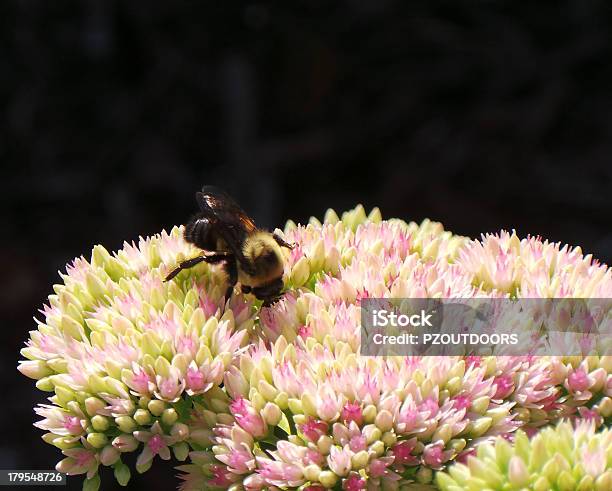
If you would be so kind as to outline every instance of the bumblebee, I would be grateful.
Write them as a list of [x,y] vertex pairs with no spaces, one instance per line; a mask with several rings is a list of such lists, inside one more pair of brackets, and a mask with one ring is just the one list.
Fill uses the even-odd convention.
[[228,278],[228,284],[225,296],[226,303],[232,294],[235,286],[239,280],[243,293],[251,293],[266,306],[273,304],[280,296],[283,285],[284,261],[281,247],[293,249],[294,245],[286,242],[277,234],[258,229],[253,221],[227,193],[213,186],[204,186],[201,192],[196,192],[196,200],[201,211],[193,216],[186,225],[184,231],[184,239],[202,250],[201,254],[195,257],[181,262],[178,267],[168,274],[164,281],[169,281],[182,271],[203,262],[210,264],[222,264]]

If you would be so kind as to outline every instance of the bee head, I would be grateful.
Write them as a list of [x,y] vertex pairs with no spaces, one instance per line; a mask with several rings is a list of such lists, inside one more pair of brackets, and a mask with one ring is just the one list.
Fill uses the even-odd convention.
[[281,249],[270,233],[264,232],[258,232],[245,240],[243,248],[243,254],[254,273],[250,275],[256,279],[259,285],[283,276],[284,262]]

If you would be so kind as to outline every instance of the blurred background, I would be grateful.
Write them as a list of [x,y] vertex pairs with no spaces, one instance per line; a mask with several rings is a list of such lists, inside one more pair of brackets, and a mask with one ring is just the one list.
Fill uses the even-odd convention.
[[[606,0],[541,2],[483,1],[477,2],[376,0],[264,2],[132,2],[85,0],[80,2],[8,1],[0,3],[0,105],[2,117],[0,136],[2,239],[2,355],[4,414],[0,444],[0,468],[50,469],[59,458],[59,451],[41,442],[32,408],[45,397],[15,370],[20,348],[35,325],[33,319],[67,262],[101,242],[111,251],[128,241],[184,221],[195,209],[194,192],[207,182],[228,189],[262,227],[282,226],[288,218],[304,222],[311,214],[320,217],[329,206],[341,211],[360,203],[380,207],[384,216],[419,221],[426,217],[443,222],[448,229],[471,237],[505,228],[577,245],[609,265],[612,255],[612,9]],[[146,474],[132,479],[130,489],[174,489],[173,463],[159,464]],[[106,473],[102,489],[114,489]],[[81,487],[77,477],[68,489]]]

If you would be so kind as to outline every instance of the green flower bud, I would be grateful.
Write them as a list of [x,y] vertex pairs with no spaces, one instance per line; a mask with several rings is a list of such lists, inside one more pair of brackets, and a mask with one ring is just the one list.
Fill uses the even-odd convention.
[[87,441],[92,447],[97,448],[101,448],[105,446],[108,442],[108,437],[103,433],[99,433],[95,432],[87,435]]
[[375,406],[373,405],[367,405],[363,410],[363,419],[365,423],[374,423],[377,414],[377,410]]
[[189,448],[188,444],[184,442],[180,442],[180,443],[175,444],[172,448],[174,454],[177,460],[181,461],[185,461],[186,460],[189,453]]
[[127,433],[129,434],[133,432],[137,427],[137,425],[133,418],[129,416],[120,416],[115,419],[115,423],[123,433]]
[[174,408],[168,408],[163,411],[161,418],[162,422],[163,423],[168,426],[172,426],[178,419],[178,414]]
[[96,415],[91,418],[91,424],[94,429],[95,430],[99,432],[103,432],[107,430],[109,427],[109,421],[107,417],[99,415]]
[[338,476],[330,470],[324,470],[319,475],[319,481],[324,487],[329,488],[333,488],[338,480]]
[[160,400],[154,399],[149,402],[147,406],[148,409],[153,416],[157,417],[161,416],[164,411],[166,408],[166,404],[165,402]]
[[361,450],[353,455],[351,458],[351,467],[355,470],[363,469],[368,465],[369,461],[369,453],[365,450]]
[[317,442],[317,447],[320,453],[324,455],[328,455],[333,444],[333,440],[330,436],[324,435],[322,436],[321,436]]
[[101,483],[100,476],[97,474],[91,478],[88,478],[83,481],[83,491],[98,491]]
[[115,464],[114,469],[114,476],[118,483],[122,486],[127,486],[131,476],[130,470],[128,466],[119,461]]
[[305,467],[303,472],[304,476],[307,480],[315,482],[319,481],[319,477],[321,472],[321,468],[318,465],[312,464]]
[[150,424],[152,420],[151,414],[148,410],[144,409],[137,409],[134,414],[133,418],[139,425],[144,426]]
[[417,481],[418,482],[422,484],[427,484],[431,482],[433,478],[433,473],[431,469],[427,467],[423,466],[421,466],[417,472],[415,476]]

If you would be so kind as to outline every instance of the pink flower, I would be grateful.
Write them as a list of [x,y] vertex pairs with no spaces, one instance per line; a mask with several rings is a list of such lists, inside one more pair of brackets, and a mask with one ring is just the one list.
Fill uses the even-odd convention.
[[481,365],[481,361],[482,357],[480,356],[470,355],[465,358],[467,367],[478,367]]
[[568,385],[570,390],[574,392],[582,392],[586,390],[590,387],[590,381],[588,375],[584,369],[578,369],[571,372],[568,377]]
[[246,399],[241,397],[230,403],[230,410],[236,421],[240,426],[254,437],[257,438],[261,438],[267,434],[268,430],[267,426],[264,420]]
[[460,395],[453,398],[453,407],[458,410],[466,409],[470,407],[472,402],[470,398],[468,396],[464,395]]
[[497,387],[494,397],[494,399],[502,399],[508,396],[512,391],[514,387],[513,379],[511,375],[503,375],[495,378],[495,383]]
[[603,419],[601,415],[597,411],[589,409],[585,407],[579,407],[578,412],[581,418],[586,421],[593,421],[596,427],[598,427],[603,423]]
[[412,452],[415,448],[417,441],[416,437],[412,439],[398,443],[392,449],[392,453],[395,458],[394,463],[405,465],[416,465],[419,463],[419,459],[416,456],[412,455]]
[[350,438],[349,447],[353,452],[358,452],[367,448],[367,444],[365,436],[361,435],[356,435]]
[[302,338],[302,339],[306,339],[313,336],[313,332],[312,328],[306,325],[301,325],[303,326],[300,326],[297,332],[298,336]]
[[342,485],[342,488],[347,491],[359,491],[367,489],[367,483],[365,479],[358,474],[353,473],[349,477],[345,479]]
[[299,425],[299,429],[306,438],[315,444],[321,436],[327,434],[328,430],[328,426],[325,422],[315,419],[311,417],[306,423]]
[[419,407],[419,411],[427,413],[426,418],[432,418],[438,413],[439,407],[437,400],[433,398],[427,398]]
[[388,473],[387,466],[393,461],[386,459],[375,459],[370,462],[369,467],[371,477],[380,477],[385,475]]
[[333,445],[330,450],[330,454],[327,459],[329,467],[335,474],[339,476],[343,476],[347,475],[351,468],[351,460],[352,452],[347,449],[341,449]]
[[225,467],[220,465],[212,465],[210,469],[213,475],[213,478],[209,480],[209,484],[215,487],[219,487],[225,489],[229,488],[233,483],[236,479],[236,475],[232,473],[227,471]]
[[426,446],[423,455],[423,462],[427,465],[433,468],[440,468],[444,461],[444,457],[443,446],[439,444],[432,444]]
[[341,419],[347,424],[353,421],[358,425],[362,425],[363,421],[362,411],[360,403],[355,402],[347,402],[342,410]]
[[304,480],[302,470],[300,466],[285,462],[277,461],[273,461],[269,459],[258,457],[257,462],[260,468],[259,473],[269,484],[276,486],[291,486],[296,487],[302,484]]

